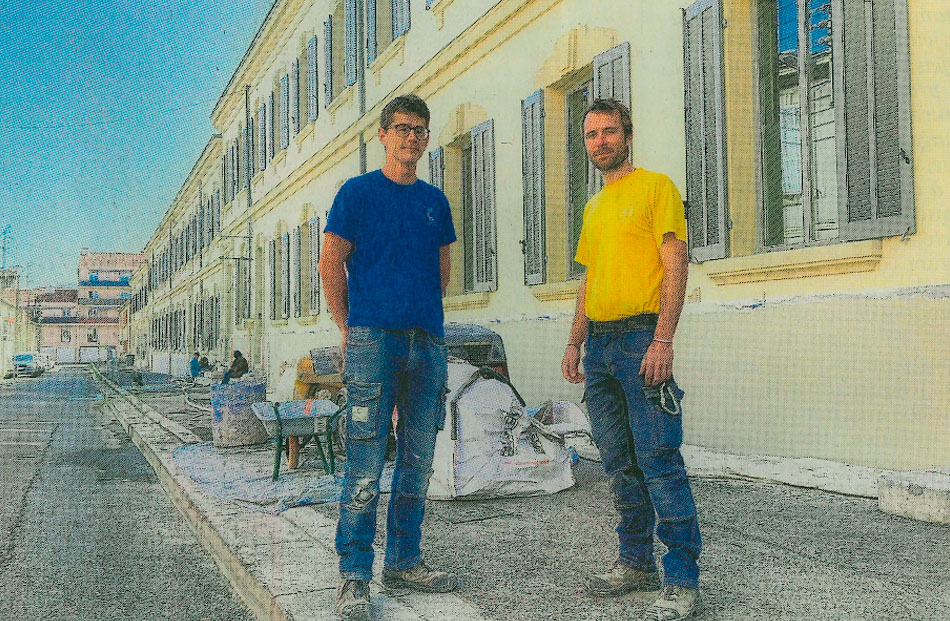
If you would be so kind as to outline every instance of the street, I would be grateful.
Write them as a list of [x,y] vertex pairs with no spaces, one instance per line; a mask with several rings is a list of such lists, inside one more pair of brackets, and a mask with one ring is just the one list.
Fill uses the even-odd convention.
[[205,619],[238,620],[251,618],[166,496],[150,467],[116,422],[103,418],[99,393],[86,368],[62,368],[37,378],[0,383],[0,619]]

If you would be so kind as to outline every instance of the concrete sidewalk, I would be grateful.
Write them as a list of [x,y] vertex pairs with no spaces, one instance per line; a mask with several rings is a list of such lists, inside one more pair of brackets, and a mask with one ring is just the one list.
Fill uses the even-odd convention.
[[[696,489],[706,547],[702,588],[708,594],[706,618],[891,618],[899,610],[903,618],[950,618],[950,588],[944,578],[950,571],[950,530],[877,513],[876,498],[878,481],[887,472],[816,460],[741,457],[685,446],[684,455]],[[578,489],[549,497],[476,502],[430,503],[424,534],[424,551],[433,565],[452,567],[463,576],[460,594],[387,596],[376,583],[372,587],[375,619],[433,619],[636,618],[649,601],[635,595],[606,602],[586,597],[580,583],[587,570],[607,567],[615,554],[607,486],[598,465],[582,463],[577,467]],[[169,495],[251,611],[260,619],[334,619],[338,575],[333,543],[336,506],[299,507],[274,516],[253,512],[210,496],[180,470],[171,453],[183,444],[206,440],[211,415],[182,416],[170,399],[138,398],[99,375],[107,406],[154,468]],[[865,520],[867,531],[907,529],[897,535],[900,550],[881,560],[879,567],[864,567],[862,558],[876,559],[882,547],[877,538],[857,555],[842,540],[822,541],[822,537],[842,537],[852,520]],[[831,521],[841,527],[834,535],[820,532],[807,541],[774,520],[801,511],[795,520],[818,524]],[[762,567],[743,576],[727,543],[731,539],[745,554],[766,559]],[[763,594],[759,581],[769,581],[766,593],[782,580],[788,602],[755,602]],[[879,590],[886,580],[896,585],[894,594],[867,601],[866,589]],[[704,515],[704,506],[737,512],[749,525],[738,523],[734,516]],[[837,567],[846,558],[859,559],[859,579]],[[919,557],[920,567],[907,568],[905,577],[891,575],[908,561]],[[778,528],[778,537],[789,550],[778,552],[770,534]],[[773,480],[804,489],[801,495],[786,491]],[[794,507],[775,511],[791,495]],[[377,565],[384,550],[377,536]],[[843,579],[852,591],[841,594]],[[832,491],[846,496],[823,494],[813,490]],[[790,558],[771,558],[779,552]]]

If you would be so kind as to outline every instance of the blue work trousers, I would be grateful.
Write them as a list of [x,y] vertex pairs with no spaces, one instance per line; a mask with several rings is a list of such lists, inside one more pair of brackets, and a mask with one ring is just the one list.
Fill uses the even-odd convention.
[[390,330],[354,326],[350,328],[347,343],[344,378],[347,392],[346,425],[346,463],[339,508],[340,514],[336,535],[336,550],[340,558],[340,574],[343,579],[369,580],[372,576],[380,477],[383,467],[394,406],[398,408],[396,462],[388,511],[385,567],[396,570],[407,570],[422,560],[420,549],[421,530],[437,432],[444,426],[447,365],[444,339],[420,329]]
[[594,438],[601,455],[603,467],[608,476],[614,504],[620,516],[617,532],[619,536],[619,561],[631,567],[645,571],[655,571],[653,530],[669,551],[663,556],[664,583],[698,588],[698,560],[701,544],[697,513],[680,450],[682,439],[682,413],[678,405],[683,394],[671,377],[667,383],[661,404],[656,401],[660,391],[646,387],[639,371],[643,357],[653,338],[653,329],[640,329],[623,332],[587,336],[584,360],[587,405]]

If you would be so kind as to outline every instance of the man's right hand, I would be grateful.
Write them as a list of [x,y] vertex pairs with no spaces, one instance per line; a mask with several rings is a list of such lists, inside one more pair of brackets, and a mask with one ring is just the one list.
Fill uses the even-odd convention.
[[567,381],[576,384],[583,382],[585,379],[585,375],[579,372],[580,355],[580,351],[579,347],[572,345],[567,345],[562,361],[562,374]]

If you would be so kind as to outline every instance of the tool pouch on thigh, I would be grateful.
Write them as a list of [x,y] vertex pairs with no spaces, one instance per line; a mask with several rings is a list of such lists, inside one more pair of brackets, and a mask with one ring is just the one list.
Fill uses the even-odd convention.
[[678,387],[673,378],[671,378],[656,386],[650,386],[644,385],[642,389],[646,400],[658,407],[671,416],[677,416],[681,415],[681,409],[680,402],[685,393]]

